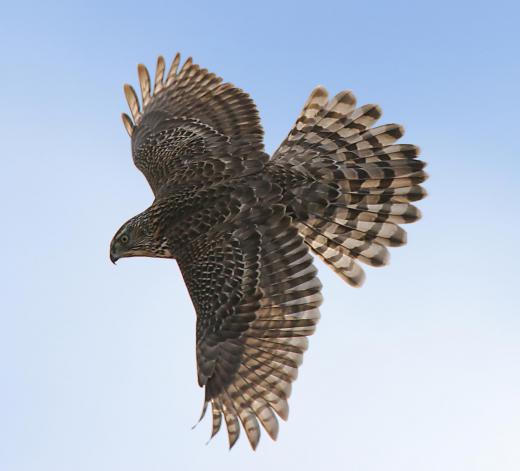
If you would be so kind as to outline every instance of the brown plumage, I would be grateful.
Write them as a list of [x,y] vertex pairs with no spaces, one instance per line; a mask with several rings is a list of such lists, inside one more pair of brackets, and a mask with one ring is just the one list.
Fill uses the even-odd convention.
[[394,124],[372,127],[382,114],[377,104],[358,107],[351,92],[343,91],[330,100],[324,87],[315,88],[288,136],[271,158],[263,150],[263,132],[255,105],[246,93],[188,60],[179,68],[181,58],[177,54],[167,75],[164,59],[159,57],[153,82],[145,66],[138,66],[142,102],[130,85],[124,87],[132,118],[123,113],[123,122],[131,138],[134,163],[145,175],[156,197],[152,206],[123,225],[111,241],[111,259],[134,256],[164,257],[177,259],[197,314],[196,345],[199,385],[205,388],[205,407],[211,404],[214,436],[224,420],[232,447],[243,428],[253,449],[257,447],[261,426],[275,440],[278,433],[278,418],[288,419],[288,398],[307,344],[307,337],[314,332],[322,299],[319,282],[309,248],[349,284],[360,287],[365,276],[359,262],[378,267],[388,263],[388,247],[404,245],[407,233],[398,225],[415,221],[421,216],[412,203],[426,196],[420,184],[426,179],[416,146],[395,143],[403,134],[403,127]]

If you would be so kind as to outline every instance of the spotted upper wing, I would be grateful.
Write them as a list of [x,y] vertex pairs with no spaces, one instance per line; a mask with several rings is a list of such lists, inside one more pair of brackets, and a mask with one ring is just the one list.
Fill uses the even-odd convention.
[[260,436],[260,423],[272,438],[276,439],[278,431],[277,415],[283,419],[289,414],[287,401],[307,344],[307,336],[313,333],[319,316],[318,307],[321,303],[320,284],[308,249],[287,215],[283,206],[274,204],[263,208],[259,206],[247,208],[245,214],[214,230],[190,241],[178,261],[197,313],[197,359],[199,384],[205,387],[204,414],[209,403],[212,407],[213,426],[212,437],[219,431],[223,417],[227,427],[230,447],[234,445],[239,435],[241,423],[253,448],[257,446]]
[[144,174],[155,194],[180,184],[208,184],[229,178],[251,174],[260,171],[268,158],[263,149],[263,132],[256,107],[250,97],[246,93],[192,62],[191,57],[178,69],[181,57],[177,54],[168,73],[165,78],[165,63],[162,57],[158,58],[153,90],[149,73],[143,65],[137,66],[142,97],[142,104],[131,85],[125,85],[125,94],[133,117],[123,114],[124,125],[132,139],[133,162]]

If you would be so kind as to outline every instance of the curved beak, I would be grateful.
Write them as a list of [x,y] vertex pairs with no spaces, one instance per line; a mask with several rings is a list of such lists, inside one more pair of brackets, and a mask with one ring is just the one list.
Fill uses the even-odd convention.
[[110,259],[114,265],[115,263],[116,265],[116,263],[119,258],[120,257],[115,256],[111,250],[110,255]]

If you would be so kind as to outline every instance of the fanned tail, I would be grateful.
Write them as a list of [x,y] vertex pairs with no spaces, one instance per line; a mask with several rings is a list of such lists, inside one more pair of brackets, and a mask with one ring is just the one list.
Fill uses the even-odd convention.
[[356,101],[351,91],[343,91],[329,101],[327,91],[322,87],[317,87],[311,94],[291,131],[274,155],[270,164],[273,171],[290,175],[291,184],[287,190],[288,203],[294,213],[298,228],[310,248],[344,280],[354,286],[360,286],[365,278],[358,261],[373,266],[383,266],[389,262],[388,248],[406,244],[406,232],[398,225],[417,221],[421,213],[412,203],[425,197],[426,192],[420,185],[428,177],[424,171],[425,163],[417,159],[420,148],[411,144],[395,144],[404,134],[403,126],[392,124],[372,127],[381,116],[380,106],[369,104],[356,108]]

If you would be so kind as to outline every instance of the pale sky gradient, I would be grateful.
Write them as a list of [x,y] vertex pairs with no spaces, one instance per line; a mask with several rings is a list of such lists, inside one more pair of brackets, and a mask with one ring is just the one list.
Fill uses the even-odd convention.
[[[2,255],[0,310],[0,471],[123,471],[325,469],[361,471],[517,471],[520,467],[520,406],[519,199],[520,11],[517,2],[374,1],[368,2],[138,2],[127,0],[119,2],[3,2],[0,17],[0,92]],[[318,263],[324,290],[323,316],[292,391],[290,420],[282,425],[276,444],[264,436],[256,453],[252,453],[244,436],[230,454],[226,436],[222,432],[207,446],[209,419],[192,431],[204,398],[196,383],[193,309],[175,262],[146,259],[122,260],[115,268],[107,258],[110,239],[121,223],[150,204],[153,197],[143,177],[131,164],[129,141],[119,116],[126,108],[121,85],[136,82],[136,63],[154,64],[158,53],[170,60],[177,50],[251,93],[263,117],[267,149],[272,152],[285,136],[311,89],[321,83],[333,93],[351,87],[360,103],[377,102],[384,108],[383,122],[402,122],[407,131],[404,141],[421,145],[431,178],[426,184],[430,197],[420,204],[425,218],[409,228],[409,245],[392,251],[392,264],[385,269],[369,270],[365,287],[355,291]]]

